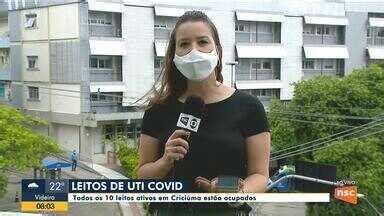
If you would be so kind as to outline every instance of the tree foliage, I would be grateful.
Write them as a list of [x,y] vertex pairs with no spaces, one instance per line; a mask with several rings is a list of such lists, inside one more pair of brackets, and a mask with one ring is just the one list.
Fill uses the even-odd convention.
[[35,126],[45,125],[45,122],[36,118],[24,114],[8,106],[0,105],[0,170],[2,171],[0,174],[0,188],[1,194],[5,192],[7,178],[4,175],[4,170],[9,169],[19,171],[23,171],[32,168],[41,166],[41,160],[49,154],[52,153],[59,153],[60,151],[56,142],[49,137],[35,132],[31,129]]
[[137,146],[129,142],[128,139],[124,136],[116,136],[112,141],[113,144],[116,150],[117,156],[127,177],[135,179],[136,177],[137,179],[137,172],[139,156]]
[[[269,109],[269,117],[272,133],[272,153],[284,149],[338,133],[367,123],[378,119],[384,116],[384,69],[376,64],[369,67],[355,70],[349,75],[343,78],[320,76],[310,80],[304,80],[295,84],[294,95],[291,101],[283,104],[279,101],[273,101]],[[331,143],[331,147],[295,156],[289,158],[294,160],[303,159],[337,166],[337,179],[351,179],[356,181],[359,192],[364,194],[377,206],[384,210],[384,183],[383,179],[384,173],[384,133],[378,133],[364,138],[349,140],[338,139]],[[327,204],[310,204],[308,210],[309,215],[375,215],[374,211],[368,205],[365,201],[361,201],[358,205],[354,206],[337,201]],[[363,132],[362,135],[384,129],[384,124]]]

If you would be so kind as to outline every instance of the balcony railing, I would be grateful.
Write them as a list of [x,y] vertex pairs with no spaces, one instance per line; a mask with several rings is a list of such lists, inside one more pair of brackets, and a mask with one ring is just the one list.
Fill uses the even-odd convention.
[[368,45],[372,45],[383,46],[384,44],[384,37],[380,37],[376,36],[378,37],[367,37],[367,43]]
[[91,82],[99,82],[116,81],[122,81],[122,75],[121,70],[108,69],[90,68],[90,78]]
[[262,104],[263,104],[265,108],[268,108],[269,105],[271,100],[274,98],[280,98],[280,90],[278,89],[267,89],[265,93],[261,94],[261,92],[259,91],[263,91],[265,90],[258,90],[254,89],[250,90],[249,89],[247,90],[242,90],[258,98]]
[[108,102],[92,101],[91,104],[91,111],[94,113],[112,113],[125,112],[129,112],[130,110],[130,108],[126,106],[122,106],[122,104],[115,102]]
[[121,38],[122,34],[121,33],[121,28],[111,25],[102,25],[90,24],[89,27],[89,36],[92,37],[116,37]]
[[341,76],[342,72],[335,69],[325,69],[321,70],[317,69],[303,69],[304,75],[304,79],[310,79],[315,77],[316,76],[339,76],[337,77]]
[[303,34],[303,43],[306,44],[320,44],[337,45],[341,45],[343,44],[341,39],[340,39],[335,35],[319,35]]
[[279,42],[278,38],[275,38],[273,33],[266,33],[244,32],[235,32],[236,42],[245,43],[279,43]]
[[155,39],[169,39],[172,29],[166,28],[159,28],[155,27],[154,29],[154,33]]
[[246,73],[238,72],[236,74],[236,80],[240,81],[259,80],[276,80],[280,79],[279,75],[271,70],[269,69],[259,69],[259,70]]

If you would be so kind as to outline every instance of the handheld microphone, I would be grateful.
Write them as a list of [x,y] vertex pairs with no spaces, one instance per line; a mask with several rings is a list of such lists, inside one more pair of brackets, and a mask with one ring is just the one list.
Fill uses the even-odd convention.
[[[205,106],[205,104],[203,100],[198,96],[192,95],[187,98],[182,112],[180,114],[176,125],[178,129],[182,129],[187,131],[190,132],[190,135],[186,137],[182,137],[190,144],[191,138],[193,135],[197,133],[203,117]],[[174,163],[173,174],[173,178],[175,178],[176,167],[177,163]]]
[[[187,131],[190,132],[188,137],[183,137],[189,144],[191,147],[191,137],[195,134],[197,133],[203,117],[205,105],[204,101],[198,96],[193,95],[188,97],[187,98],[184,105],[183,110],[180,114],[176,125],[178,129],[182,129]],[[174,161],[174,166],[172,170],[172,177],[175,181],[177,165],[181,162],[179,161]],[[168,208],[168,216],[170,209],[171,203],[169,203]]]
[[[187,131],[191,133],[197,133],[203,117],[205,105],[204,101],[199,97],[194,95],[192,95],[187,98],[185,103],[183,112],[180,113],[176,126],[180,129],[186,130]],[[188,140],[189,138],[185,139]]]

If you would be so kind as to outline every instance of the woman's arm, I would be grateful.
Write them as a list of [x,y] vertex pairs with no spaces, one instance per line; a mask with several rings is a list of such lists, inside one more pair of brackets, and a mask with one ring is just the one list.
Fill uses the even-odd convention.
[[167,176],[173,167],[175,160],[183,159],[187,152],[189,147],[187,142],[180,137],[187,135],[187,132],[180,130],[176,130],[168,139],[165,145],[164,155],[160,156],[160,147],[159,140],[157,139],[142,133],[140,137],[139,144],[139,160],[138,169],[137,173],[139,178],[146,179],[161,179]]
[[166,162],[163,157],[159,157],[159,151],[160,153],[159,145],[159,141],[155,138],[152,137],[145,134],[141,134],[139,142],[139,167],[137,173],[139,178],[144,179],[160,179],[166,176],[171,169],[173,165]]
[[269,132],[264,132],[259,134],[248,137],[246,140],[247,157],[248,159],[247,163],[248,171],[248,177],[244,180],[243,191],[247,193],[260,193],[265,192],[268,181],[269,175],[270,146],[270,140],[271,140]]

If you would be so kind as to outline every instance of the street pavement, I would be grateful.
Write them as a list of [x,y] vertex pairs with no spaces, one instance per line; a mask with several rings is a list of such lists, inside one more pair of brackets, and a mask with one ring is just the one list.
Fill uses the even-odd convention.
[[[145,211],[143,208],[141,203],[133,203],[119,202],[120,209],[123,216],[143,216],[145,215]],[[91,167],[106,178],[111,179],[128,179],[127,177],[116,171],[112,169],[102,165],[97,164],[93,164],[85,162],[83,163]]]

